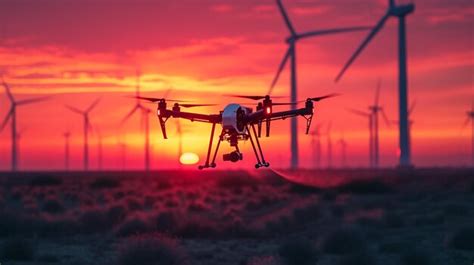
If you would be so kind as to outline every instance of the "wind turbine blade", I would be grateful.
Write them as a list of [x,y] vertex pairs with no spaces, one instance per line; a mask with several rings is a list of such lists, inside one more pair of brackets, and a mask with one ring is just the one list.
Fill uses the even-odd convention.
[[93,110],[101,100],[101,98],[97,98],[89,107],[86,111],[87,113]]
[[334,34],[344,33],[358,31],[362,31],[372,29],[372,27],[366,26],[359,26],[357,27],[337,28],[332,29],[320,30],[305,32],[297,35],[297,37],[301,39],[304,38],[320,36]]
[[281,1],[282,0],[277,0],[277,4],[279,8],[280,12],[282,15],[288,28],[292,35],[296,35],[296,33],[293,27],[285,9]]
[[354,114],[366,117],[372,115],[369,113],[353,109],[346,109],[350,112]]
[[337,76],[335,80],[337,82],[341,79],[343,75],[350,66],[362,51],[372,39],[382,28],[389,17],[389,13],[386,13],[376,25],[365,39],[350,58],[346,64],[344,66]]
[[268,92],[267,95],[271,95],[272,92],[278,80],[280,75],[288,60],[291,52],[291,48],[288,48],[287,51],[284,56],[283,59],[280,64],[276,74],[272,82]]
[[5,88],[7,95],[11,102],[12,103],[16,102],[15,101],[10,89],[9,85],[4,81],[3,76],[2,77],[2,81],[3,85]]
[[40,98],[36,98],[21,100],[16,103],[19,105],[24,105],[28,104],[35,103],[47,100],[51,97],[38,97]]
[[139,105],[137,105],[125,116],[123,116],[125,117],[121,120],[120,125],[123,125],[135,112],[139,109]]
[[381,113],[384,120],[388,128],[389,127],[390,129],[391,125],[391,124],[383,108],[381,108]]
[[5,117],[0,127],[0,132],[2,131],[8,122],[11,117],[13,113],[13,108],[10,108],[10,110]]
[[379,106],[378,103],[379,105],[380,92],[381,84],[381,80],[379,79],[377,83],[376,92],[375,97],[374,106]]
[[72,111],[82,115],[84,114],[84,112],[74,107],[67,105],[64,106]]

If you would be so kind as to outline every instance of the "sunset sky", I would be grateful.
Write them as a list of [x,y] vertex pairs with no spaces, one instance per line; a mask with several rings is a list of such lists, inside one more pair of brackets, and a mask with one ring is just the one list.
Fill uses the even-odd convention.
[[[211,0],[0,0],[0,70],[18,100],[45,94],[52,97],[49,101],[18,108],[18,128],[22,135],[20,143],[20,169],[62,169],[64,165],[64,131],[71,130],[71,166],[79,170],[82,165],[82,117],[64,108],[65,103],[83,109],[101,96],[101,102],[91,114],[92,126],[104,136],[104,168],[121,168],[120,141],[127,143],[126,167],[132,169],[143,168],[143,137],[138,113],[121,128],[119,122],[133,106],[134,100],[126,97],[134,94],[136,69],[141,70],[143,95],[160,97],[171,87],[170,97],[186,99],[198,103],[216,103],[220,106],[192,109],[197,112],[216,113],[231,101],[248,102],[225,97],[229,93],[265,95],[287,47],[284,41],[289,33],[273,0],[244,0],[234,1]],[[420,166],[449,165],[467,165],[470,161],[470,127],[461,129],[474,98],[474,3],[470,0],[415,0],[416,11],[407,18],[409,101],[416,100],[417,104],[413,114],[412,143],[413,163]],[[397,20],[392,17],[384,28],[347,72],[342,81],[335,85],[334,77],[368,32],[361,32],[307,39],[299,43],[297,52],[299,99],[336,92],[343,95],[323,102],[317,106],[314,124],[322,123],[324,133],[330,121],[334,166],[340,166],[340,139],[343,135],[348,143],[349,166],[368,165],[368,143],[367,120],[348,112],[347,107],[366,111],[373,98],[378,78],[382,83],[381,102],[391,120],[398,120]],[[388,0],[284,0],[289,15],[297,31],[375,24],[384,13]],[[152,168],[178,167],[176,120],[168,121],[169,140],[163,140],[156,119],[153,115],[150,119],[152,135]],[[271,139],[261,138],[266,156],[272,165],[284,167],[289,165],[289,121],[273,123]],[[196,152],[203,161],[209,139],[210,125],[182,120],[184,152]],[[398,127],[394,124],[388,127],[381,121],[381,162],[383,166],[397,165]],[[313,158],[310,136],[304,135],[304,120],[300,118],[300,158],[302,167],[311,167]],[[10,124],[0,132],[0,170],[8,170],[10,166]],[[218,166],[232,168],[244,165],[251,167],[255,162],[249,143],[240,143],[244,151],[244,162],[236,165],[222,162],[219,154]],[[287,67],[272,94],[289,97],[289,71]],[[91,168],[97,168],[97,132],[90,139]],[[4,118],[10,106],[3,86],[0,91],[0,120]],[[327,137],[322,136],[324,165]],[[222,151],[231,150],[226,143]],[[150,104],[154,114],[156,106]]]

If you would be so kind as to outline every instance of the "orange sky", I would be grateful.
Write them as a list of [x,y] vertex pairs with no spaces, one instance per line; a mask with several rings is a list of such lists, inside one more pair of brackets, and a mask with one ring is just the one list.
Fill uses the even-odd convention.
[[[127,168],[140,168],[143,163],[143,139],[137,115],[123,129],[117,125],[135,102],[123,96],[134,93],[136,67],[141,69],[144,95],[160,96],[169,88],[173,89],[170,96],[205,103],[219,103],[218,107],[201,108],[194,111],[216,113],[232,100],[221,95],[228,93],[265,94],[286,48],[284,41],[288,33],[274,1],[232,1],[204,0],[166,1],[128,0],[43,0],[2,0],[0,4],[0,69],[18,99],[44,94],[53,96],[50,101],[18,108],[18,130],[24,130],[20,144],[20,169],[59,169],[63,167],[64,131],[70,129],[72,133],[72,166],[79,169],[82,164],[82,119],[63,107],[66,103],[83,109],[98,97],[102,97],[101,104],[91,114],[92,125],[104,134],[104,168],[120,168],[119,140],[127,142]],[[470,0],[416,0],[416,12],[407,19],[408,26],[409,100],[418,100],[413,116],[412,147],[414,165],[467,165],[470,160],[470,130],[461,128],[473,98],[473,24],[474,6]],[[372,101],[377,79],[382,79],[382,102],[390,119],[397,120],[397,23],[392,18],[350,69],[340,83],[334,84],[334,77],[367,32],[304,40],[299,43],[297,52],[299,95],[300,99],[336,92],[344,95],[318,104],[315,122],[327,125],[331,120],[335,167],[340,164],[340,148],[337,142],[342,135],[347,139],[350,166],[367,166],[367,120],[347,112],[346,108],[365,109]],[[388,4],[382,0],[357,1],[353,0],[286,0],[285,4],[297,31],[360,25],[374,25]],[[175,121],[168,122],[169,140],[162,140],[155,117],[150,120],[152,127],[152,165],[155,169],[178,166]],[[271,138],[262,140],[268,160],[274,165],[285,166],[289,164],[289,121],[273,123]],[[198,152],[202,160],[207,147],[210,125],[184,121],[184,152]],[[381,164],[390,167],[397,163],[398,134],[397,125],[388,127],[381,123]],[[8,170],[10,163],[10,130],[9,125],[0,134],[0,170]],[[310,166],[312,162],[311,136],[304,136],[304,122],[300,119],[300,156],[302,166]],[[274,92],[275,95],[289,95],[289,76],[286,68]],[[0,119],[4,118],[10,106],[2,89],[0,99]],[[249,143],[244,143],[244,165],[252,166],[254,162]],[[96,135],[91,138],[91,168],[96,167]],[[243,166],[219,162],[219,166],[234,167]],[[323,155],[327,140],[323,136]]]

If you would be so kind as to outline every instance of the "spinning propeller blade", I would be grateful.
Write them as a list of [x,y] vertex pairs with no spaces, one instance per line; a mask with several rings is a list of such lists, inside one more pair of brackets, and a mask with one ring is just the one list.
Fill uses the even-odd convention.
[[341,94],[333,93],[331,94],[330,94],[318,97],[311,98],[309,98],[313,101],[317,102],[327,98],[335,97],[340,95]]
[[188,108],[199,107],[213,106],[217,106],[219,104],[179,104],[180,107]]

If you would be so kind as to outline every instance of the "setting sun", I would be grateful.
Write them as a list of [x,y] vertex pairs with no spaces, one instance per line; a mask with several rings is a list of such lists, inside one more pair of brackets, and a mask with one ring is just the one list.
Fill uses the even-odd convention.
[[199,157],[197,154],[193,153],[183,153],[180,157],[180,163],[184,165],[193,165],[198,163],[199,161]]

